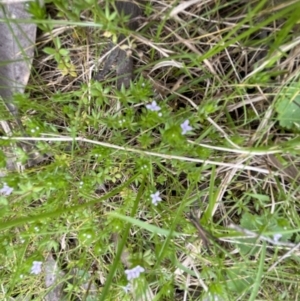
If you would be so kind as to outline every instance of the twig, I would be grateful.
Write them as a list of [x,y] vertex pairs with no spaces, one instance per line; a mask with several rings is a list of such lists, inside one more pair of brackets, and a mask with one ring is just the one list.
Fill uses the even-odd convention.
[[27,141],[46,141],[69,142],[83,142],[106,147],[123,151],[137,153],[142,155],[146,155],[163,158],[168,160],[172,159],[189,162],[194,162],[232,168],[236,168],[242,170],[246,170],[253,171],[265,174],[270,174],[270,170],[257,167],[248,166],[243,164],[228,163],[216,161],[209,160],[205,160],[181,156],[158,153],[120,146],[104,142],[96,141],[88,139],[81,137],[58,137],[54,138],[46,137],[8,137],[4,136],[0,138],[0,139],[4,140]]

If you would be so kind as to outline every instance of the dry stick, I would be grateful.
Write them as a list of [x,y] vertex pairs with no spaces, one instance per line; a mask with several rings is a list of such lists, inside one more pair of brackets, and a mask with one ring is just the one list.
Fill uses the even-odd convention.
[[217,241],[217,238],[214,237],[207,231],[202,227],[198,219],[190,212],[188,215],[188,217],[191,222],[196,228],[198,231],[198,233],[203,242],[204,245],[207,250],[210,251],[209,246],[209,240]]
[[300,249],[300,243],[299,243],[296,245],[281,257],[268,269],[268,272],[272,271],[276,266],[286,258],[290,256],[293,252]]
[[81,137],[59,137],[55,138],[37,137],[7,137],[3,136],[5,137],[0,137],[0,139],[4,140],[27,141],[48,141],[67,142],[71,141],[72,142],[83,142],[106,147],[119,150],[124,151],[157,157],[163,158],[168,160],[172,159],[189,162],[194,162],[213,165],[239,169],[252,171],[259,172],[265,174],[270,174],[271,172],[267,169],[256,167],[249,166],[242,164],[233,164],[222,162],[207,160],[174,155],[170,155],[166,154],[147,151],[131,148],[124,147],[104,142],[96,141],[88,139]]
[[282,247],[287,247],[294,248],[291,250],[297,249],[299,246],[299,244],[290,243],[275,241],[274,240],[270,238],[257,233],[253,231],[248,230],[241,227],[232,223],[232,224],[229,225],[229,228],[233,229],[244,234],[245,234],[246,238],[254,238],[262,240],[274,245]]
[[240,154],[255,156],[262,156],[274,154],[278,154],[283,153],[282,149],[275,149],[273,148],[269,150],[256,150],[240,149],[236,149],[225,147],[223,147],[212,145],[200,143],[195,142],[191,140],[188,140],[189,143],[193,144],[210,149],[212,149],[225,152]]

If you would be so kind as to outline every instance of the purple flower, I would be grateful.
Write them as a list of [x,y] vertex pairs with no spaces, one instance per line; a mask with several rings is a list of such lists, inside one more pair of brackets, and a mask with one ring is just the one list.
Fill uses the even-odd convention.
[[4,195],[7,196],[11,194],[13,192],[13,188],[9,187],[6,183],[3,183],[3,186],[0,190],[0,195]]
[[192,130],[192,128],[189,124],[189,120],[186,120],[180,125],[182,130],[182,135],[185,135],[188,131]]
[[37,275],[41,272],[42,262],[38,261],[33,261],[33,264],[31,268],[31,274],[33,274]]
[[152,101],[152,103],[147,105],[146,106],[147,109],[151,111],[159,111],[162,109],[157,105],[156,101]]
[[152,204],[154,204],[156,206],[158,202],[162,201],[162,200],[159,195],[160,195],[160,192],[159,191],[155,192],[156,193],[150,195],[150,196],[152,200]]
[[127,280],[130,281],[130,280],[138,278],[141,275],[139,274],[145,271],[145,269],[139,265],[131,269],[125,270],[125,274],[127,275]]

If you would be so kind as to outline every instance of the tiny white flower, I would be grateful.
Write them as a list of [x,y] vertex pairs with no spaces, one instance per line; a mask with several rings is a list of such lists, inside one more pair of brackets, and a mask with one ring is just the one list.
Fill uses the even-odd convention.
[[159,191],[155,192],[156,193],[150,195],[150,196],[152,200],[152,204],[154,204],[156,206],[158,202],[162,201],[161,197],[159,196],[160,194],[160,192]]
[[279,234],[274,234],[273,237],[274,242],[277,242],[275,243],[280,242],[278,241],[282,238],[282,234],[278,233]]
[[33,261],[33,264],[31,268],[31,274],[33,274],[37,275],[41,272],[42,262],[38,261]]
[[34,133],[36,131],[33,129],[31,129],[31,132]]
[[125,293],[129,293],[131,290],[131,285],[129,282],[127,285],[122,287]]
[[156,101],[152,101],[152,103],[147,105],[146,106],[147,109],[151,111],[159,111],[162,109],[157,105]]
[[13,192],[13,188],[9,187],[6,183],[3,183],[3,186],[0,190],[0,195],[4,195],[7,196],[11,194]]
[[189,124],[189,120],[186,120],[180,125],[182,130],[182,134],[185,135],[188,131],[192,130],[192,128]]

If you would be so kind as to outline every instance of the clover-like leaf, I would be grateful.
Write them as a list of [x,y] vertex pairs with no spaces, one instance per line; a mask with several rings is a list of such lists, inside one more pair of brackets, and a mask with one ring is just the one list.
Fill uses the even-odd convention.
[[279,98],[276,104],[276,110],[278,114],[277,118],[281,126],[290,130],[294,130],[298,129],[299,131],[300,121],[300,95],[295,96],[296,91],[295,87],[289,87],[282,93],[284,96]]

